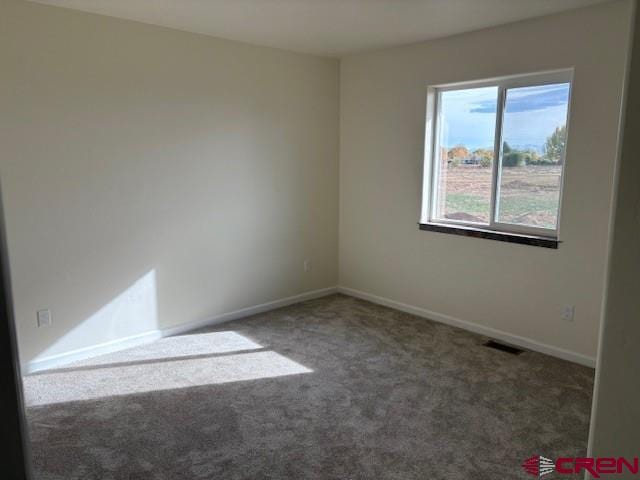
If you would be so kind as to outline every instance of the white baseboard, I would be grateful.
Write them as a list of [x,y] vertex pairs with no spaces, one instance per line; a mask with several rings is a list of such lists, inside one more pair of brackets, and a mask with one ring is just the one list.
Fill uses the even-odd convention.
[[209,319],[192,322],[163,329],[154,330],[135,335],[114,340],[32,360],[21,368],[24,375],[36,372],[61,367],[72,362],[88,359],[96,356],[119,351],[152,342],[163,337],[177,335],[201,328],[218,324],[279,308],[312,299],[323,297],[338,292],[337,287],[330,287],[300,294],[253,306],[218,315]]
[[307,292],[300,294],[253,306],[218,315],[214,317],[204,320],[191,322],[164,329],[162,331],[163,336],[172,336],[181,334],[202,328],[234,320],[261,313],[290,305],[304,301],[323,297],[338,292],[338,287],[329,287],[321,289]]
[[341,293],[425,318],[473,332],[482,335],[503,341],[509,344],[552,356],[590,367],[595,367],[596,359],[588,356],[526,338],[489,327],[425,309],[395,301],[390,299],[346,287],[339,286],[337,290]]
[[78,361],[97,356],[118,351],[152,342],[162,337],[162,332],[159,330],[154,330],[135,335],[121,338],[57,354],[35,359],[27,363],[26,368],[23,367],[22,374],[28,374],[44,370],[61,367],[72,362]]
[[33,360],[27,363],[26,368],[23,367],[23,375],[63,366],[69,363],[119,351],[152,342],[162,337],[178,335],[202,328],[238,319],[312,299],[319,298],[338,292],[449,325],[503,341],[510,344],[594,368],[596,362],[595,358],[580,354],[523,337],[443,314],[346,287],[330,287],[300,294],[218,315],[209,319],[179,325],[160,330],[155,330],[70,351]]

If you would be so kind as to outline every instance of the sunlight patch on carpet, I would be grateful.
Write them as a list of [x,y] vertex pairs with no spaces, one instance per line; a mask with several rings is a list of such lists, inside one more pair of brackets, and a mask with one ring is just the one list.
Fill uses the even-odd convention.
[[314,371],[273,351],[262,351],[239,354],[179,360],[125,364],[100,368],[65,370],[24,377],[24,387],[26,403],[29,407],[77,401],[93,400],[107,397],[118,396],[243,381],[255,380],[310,373]]

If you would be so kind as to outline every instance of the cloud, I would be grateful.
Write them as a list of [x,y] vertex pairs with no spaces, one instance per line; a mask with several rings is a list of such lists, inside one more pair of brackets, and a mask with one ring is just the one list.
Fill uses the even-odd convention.
[[496,113],[496,101],[483,101],[476,104],[477,106],[473,107],[470,111],[470,113]]
[[[549,85],[519,88],[508,91],[505,113],[514,113],[541,110],[552,107],[565,105],[568,103],[569,91],[569,84],[558,84],[554,85]],[[474,104],[475,106],[471,108],[470,113],[496,113],[496,102],[493,100],[484,100]]]

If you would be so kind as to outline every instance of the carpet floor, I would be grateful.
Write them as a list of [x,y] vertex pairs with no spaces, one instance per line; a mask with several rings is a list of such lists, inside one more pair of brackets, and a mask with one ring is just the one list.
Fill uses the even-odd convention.
[[530,351],[515,355],[485,347],[485,337],[343,295],[332,295],[143,346],[25,377],[34,471],[38,480],[291,479],[295,480],[414,479],[494,479],[529,478],[520,465],[531,455],[583,457],[586,449],[594,370]]

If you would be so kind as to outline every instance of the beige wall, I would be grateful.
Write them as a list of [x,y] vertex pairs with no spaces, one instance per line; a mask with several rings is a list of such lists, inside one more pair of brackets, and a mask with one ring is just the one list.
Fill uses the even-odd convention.
[[[601,308],[617,133],[626,48],[630,2],[623,0],[549,17],[522,22],[430,42],[350,56],[341,61],[340,211],[340,285],[551,346],[551,350],[588,363],[595,356]],[[420,198],[426,89],[428,85],[564,68],[575,68],[561,225],[561,245],[558,251],[486,240],[419,231]],[[576,304],[576,318],[572,324],[559,320],[563,304]]]
[[[1,0],[0,9],[0,171],[3,186],[21,357],[26,361],[161,328],[212,318],[218,314],[337,284],[338,146],[338,61],[282,52],[131,22],[12,0]],[[53,326],[36,329],[36,310],[47,307],[53,312]],[[303,259],[312,260],[312,272],[303,272]]]
[[621,155],[618,174],[619,178],[615,211],[605,312],[599,354],[590,442],[591,454],[595,456],[624,456],[631,458],[637,456],[640,443],[640,229],[640,138],[638,134],[640,130],[640,11],[636,6],[633,50],[628,88]]
[[[337,61],[253,46],[15,0],[0,1],[0,170],[4,191],[21,357],[26,361],[212,317],[249,306],[337,284],[339,224],[340,285],[550,346],[551,352],[588,362],[595,354],[604,279],[607,234],[630,2],[623,0],[586,9],[419,44],[356,55]],[[418,231],[420,200],[426,85],[569,67],[576,67],[561,230],[563,243],[559,251]],[[52,309],[53,326],[36,329],[35,313],[40,308]],[[576,304],[576,321],[567,324],[559,319],[562,304]],[[304,273],[301,262],[311,259],[313,271]],[[338,193],[338,138],[340,133],[340,188]]]

